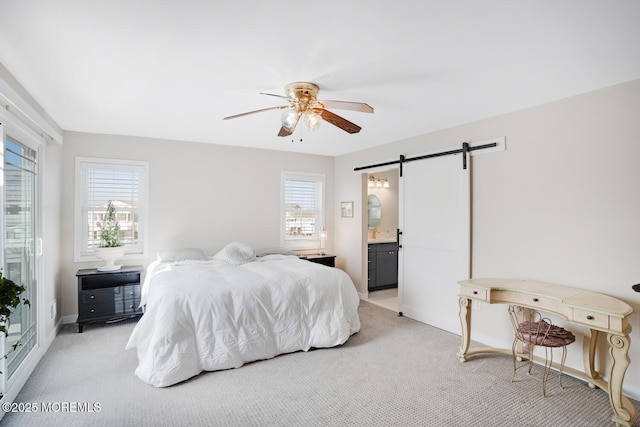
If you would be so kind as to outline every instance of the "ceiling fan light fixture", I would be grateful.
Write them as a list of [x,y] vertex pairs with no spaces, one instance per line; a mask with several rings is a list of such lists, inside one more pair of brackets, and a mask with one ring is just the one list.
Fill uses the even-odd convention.
[[309,129],[313,131],[319,128],[320,128],[322,119],[320,115],[314,113],[310,113],[305,116]]
[[298,113],[292,109],[290,109],[281,114],[281,118],[282,126],[288,129],[289,130],[293,131],[297,123],[298,119]]

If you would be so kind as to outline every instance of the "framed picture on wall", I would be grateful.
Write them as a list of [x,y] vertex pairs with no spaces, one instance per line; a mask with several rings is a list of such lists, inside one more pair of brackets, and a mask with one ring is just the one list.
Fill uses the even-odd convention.
[[352,218],[353,216],[353,201],[349,201],[347,202],[341,202],[341,217],[346,218]]

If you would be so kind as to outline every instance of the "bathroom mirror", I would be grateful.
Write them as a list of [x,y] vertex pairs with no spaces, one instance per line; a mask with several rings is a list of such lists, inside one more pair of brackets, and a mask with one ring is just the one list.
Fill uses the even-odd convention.
[[381,218],[381,211],[382,209],[380,201],[376,195],[370,194],[368,197],[368,229],[372,230],[376,229],[380,222]]

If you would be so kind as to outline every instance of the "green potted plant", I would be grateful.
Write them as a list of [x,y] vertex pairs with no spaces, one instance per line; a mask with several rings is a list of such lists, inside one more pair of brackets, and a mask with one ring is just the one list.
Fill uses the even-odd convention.
[[[0,332],[4,333],[5,337],[8,336],[9,320],[11,314],[16,307],[20,304],[21,300],[20,295],[27,290],[25,286],[17,284],[10,279],[3,276],[1,269],[0,272]],[[18,339],[12,346],[14,351],[21,343]],[[26,298],[22,298],[22,302],[27,306],[30,306],[30,302]]]
[[104,221],[97,223],[97,225],[100,229],[100,237],[102,242],[101,246],[94,249],[94,255],[105,262],[96,268],[100,271],[111,271],[120,269],[120,265],[115,263],[116,260],[124,256],[124,245],[119,239],[120,226],[117,217],[117,211],[113,201],[109,200],[107,204]]

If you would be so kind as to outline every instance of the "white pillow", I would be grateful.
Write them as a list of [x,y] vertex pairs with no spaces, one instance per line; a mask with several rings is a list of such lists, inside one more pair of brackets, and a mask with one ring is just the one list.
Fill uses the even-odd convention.
[[255,250],[256,257],[261,257],[269,255],[295,255],[295,253],[291,250],[287,248],[281,247],[273,247],[269,248],[265,248]]
[[214,256],[214,259],[221,259],[232,265],[239,265],[250,262],[255,260],[255,252],[253,248],[245,244],[238,242],[234,242],[228,244]]
[[198,248],[181,248],[177,249],[168,249],[162,250],[158,252],[158,260],[161,262],[174,262],[188,260],[207,260],[206,256],[202,250]]

